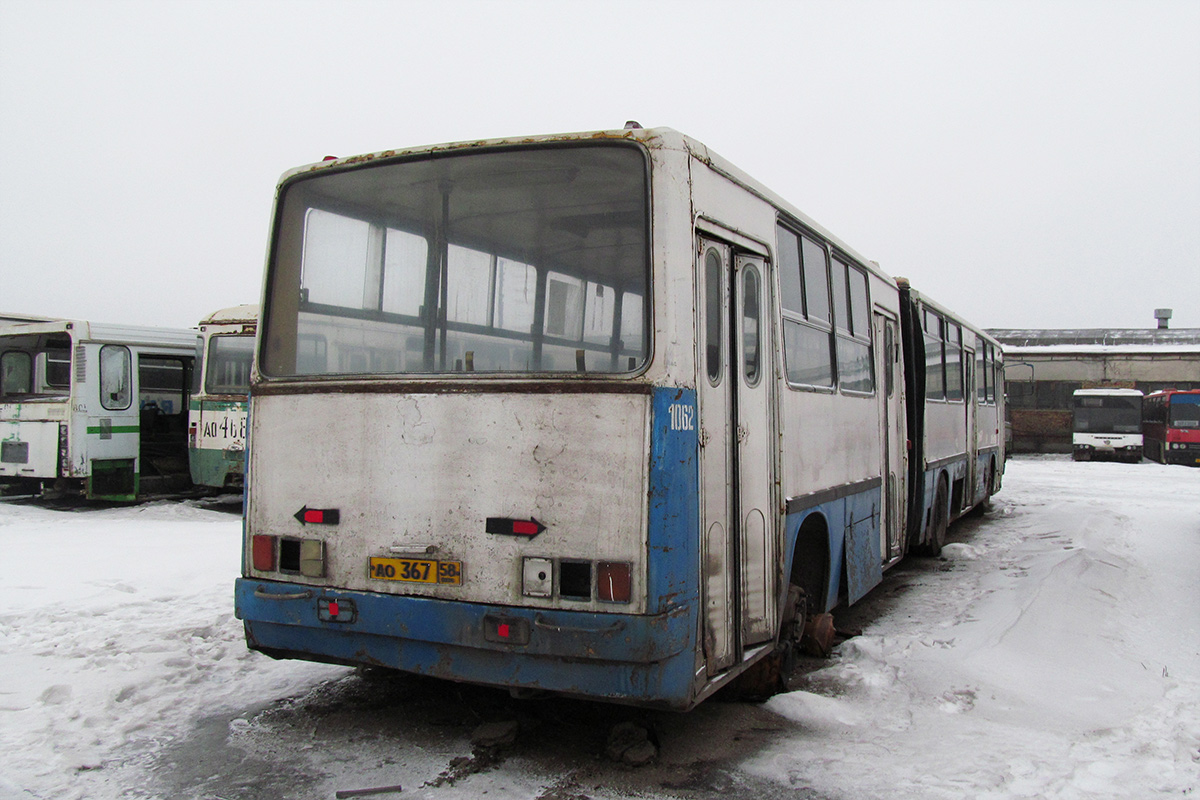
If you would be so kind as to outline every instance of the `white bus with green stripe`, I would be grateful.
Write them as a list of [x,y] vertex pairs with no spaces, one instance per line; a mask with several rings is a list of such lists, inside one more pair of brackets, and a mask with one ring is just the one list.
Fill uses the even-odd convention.
[[197,337],[195,330],[110,325],[62,319],[0,325],[0,480],[8,493],[79,493],[90,499],[134,500],[146,492],[172,491],[188,487],[186,411]]
[[258,305],[241,305],[214,312],[200,322],[200,336],[189,415],[188,450],[192,482],[196,485],[224,489],[241,489],[244,480],[247,400],[257,321]]

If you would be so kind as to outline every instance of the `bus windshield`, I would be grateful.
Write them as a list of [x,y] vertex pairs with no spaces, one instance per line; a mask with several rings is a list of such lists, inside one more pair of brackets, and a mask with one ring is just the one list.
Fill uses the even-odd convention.
[[272,249],[261,365],[268,376],[484,373],[615,373],[639,370],[648,357],[648,207],[645,157],[637,147],[612,142],[606,145],[529,148],[448,154],[379,163],[297,179],[283,187]]
[[56,335],[28,335],[22,336],[0,337],[0,396],[5,402],[42,397],[62,397],[69,394],[71,377],[71,344],[69,338]]
[[1200,428],[1200,395],[1173,395],[1171,399],[1170,407],[1169,426],[1179,428]]
[[1074,431],[1084,433],[1140,433],[1142,429],[1141,422],[1141,397],[1128,397],[1091,395],[1075,397],[1074,422]]

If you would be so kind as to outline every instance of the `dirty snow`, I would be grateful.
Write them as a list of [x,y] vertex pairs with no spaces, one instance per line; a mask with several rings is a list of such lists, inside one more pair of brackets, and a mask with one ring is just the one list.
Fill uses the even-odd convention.
[[[992,512],[954,527],[941,561],[908,561],[845,617],[863,633],[844,642],[826,666],[806,676],[803,689],[774,697],[765,706],[779,727],[736,767],[749,778],[833,798],[1118,798],[1200,796],[1200,470],[1151,464],[1077,464],[1059,456],[1013,459]],[[347,676],[345,668],[271,660],[246,650],[231,608],[231,588],[239,567],[240,519],[180,502],[71,512],[0,502],[0,749],[0,799],[149,797],[137,778],[168,745],[187,739],[198,719],[230,714],[228,735],[250,743],[257,710],[272,700],[296,697]],[[547,781],[502,768],[472,778],[471,791],[512,798],[548,797]],[[356,749],[333,754],[342,776],[353,776]],[[701,710],[706,719],[737,713],[720,706]],[[594,799],[619,796],[599,786],[583,795]],[[674,796],[659,788],[638,793],[646,798]],[[663,741],[664,760],[678,743]],[[455,747],[427,756],[443,760]]]

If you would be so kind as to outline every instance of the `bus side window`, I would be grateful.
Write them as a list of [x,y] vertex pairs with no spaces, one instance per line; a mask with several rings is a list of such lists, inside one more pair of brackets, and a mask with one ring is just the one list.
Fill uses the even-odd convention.
[[945,356],[946,400],[959,401],[963,400],[963,367],[962,362],[963,354],[961,344],[961,330],[959,326],[946,320],[943,327],[945,335]]
[[932,399],[941,400],[945,398],[945,389],[942,320],[939,316],[928,310],[924,311],[924,335],[926,363],[926,399]]
[[45,381],[47,386],[57,388],[67,388],[70,384],[70,349],[47,349],[45,355]]

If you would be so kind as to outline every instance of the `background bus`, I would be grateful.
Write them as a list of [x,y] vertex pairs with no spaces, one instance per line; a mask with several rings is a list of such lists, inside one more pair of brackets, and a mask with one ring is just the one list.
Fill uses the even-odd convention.
[[1094,388],[1074,390],[1073,395],[1073,460],[1080,461],[1107,458],[1137,462],[1141,461],[1143,453],[1142,414],[1143,392],[1127,388]]
[[199,322],[200,334],[189,414],[188,449],[191,477],[194,485],[228,489],[241,489],[244,481],[247,400],[258,310],[257,305],[240,305],[215,312]]
[[1164,464],[1200,465],[1200,390],[1166,390],[1146,395],[1143,406],[1143,422],[1144,448],[1146,457]]
[[145,491],[172,491],[187,487],[186,410],[196,338],[195,331],[97,324],[75,319],[0,325],[0,480],[19,491],[77,491],[92,499],[133,500]]
[[[700,143],[668,129],[636,129],[421,148],[300,168],[282,177],[278,192],[250,401],[246,537],[235,601],[250,647],[276,657],[380,665],[456,680],[687,709],[741,676],[775,680],[805,629],[840,602],[856,602],[908,551],[909,459],[931,483],[919,502],[948,521],[998,488],[1004,460],[993,417],[1002,418],[995,343],[929,303],[903,298],[896,281],[803,214]],[[924,335],[900,323],[927,308],[948,327],[937,331],[942,397],[910,383],[905,364],[927,364]],[[927,431],[909,450],[909,402]]]

